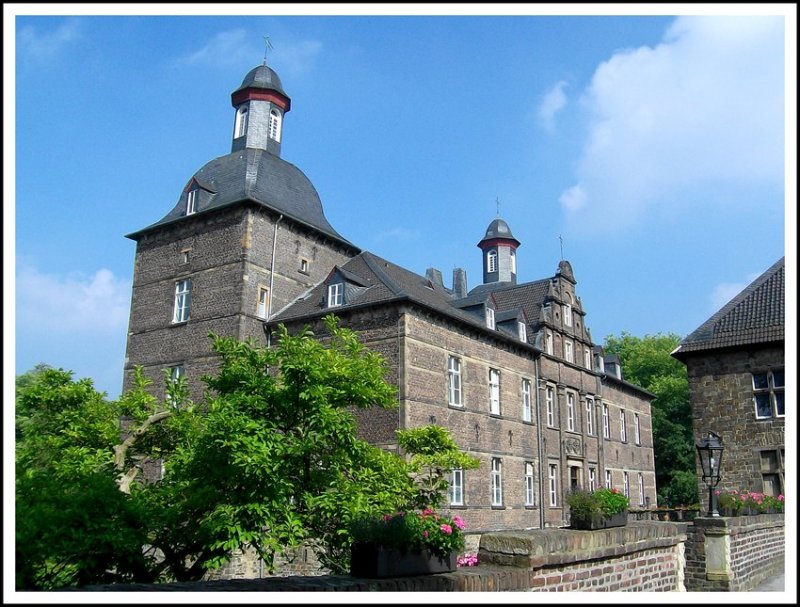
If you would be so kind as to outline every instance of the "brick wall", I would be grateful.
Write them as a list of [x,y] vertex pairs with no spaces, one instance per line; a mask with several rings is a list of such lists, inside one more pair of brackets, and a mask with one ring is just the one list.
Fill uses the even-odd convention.
[[695,519],[694,525],[690,526],[686,546],[686,590],[721,591],[750,591],[768,577],[784,571],[785,561],[785,523],[783,514],[763,514],[754,516],[701,518]]
[[622,528],[598,531],[577,531],[566,529],[551,529],[520,532],[495,532],[483,534],[480,541],[480,566],[459,569],[451,573],[388,579],[361,579],[348,576],[297,576],[254,579],[214,580],[190,583],[108,585],[74,589],[80,591],[178,591],[187,592],[250,591],[273,592],[300,591],[460,591],[464,592],[487,591],[635,591],[658,592],[683,590],[683,559],[686,523],[636,522]]

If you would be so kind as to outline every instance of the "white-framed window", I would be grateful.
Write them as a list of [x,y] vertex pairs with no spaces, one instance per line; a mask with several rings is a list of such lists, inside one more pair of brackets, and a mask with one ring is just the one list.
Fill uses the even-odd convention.
[[238,109],[237,116],[236,124],[235,139],[246,135],[248,127],[248,107],[243,106]]
[[752,374],[755,411],[756,419],[764,419],[772,417],[785,417],[785,386],[784,369],[776,369]]
[[590,350],[587,346],[584,349],[584,367],[591,370],[592,368],[592,359]]
[[610,437],[610,423],[609,410],[608,405],[604,403],[602,406],[602,414],[603,430],[603,434],[604,438],[609,439]]
[[186,250],[181,251],[181,255],[182,263],[185,264],[189,263],[191,250],[190,249],[186,249]]
[[462,468],[452,470],[451,475],[449,491],[450,501],[450,505],[455,506],[460,506],[464,504],[464,473]]
[[300,262],[299,271],[302,273],[306,273],[306,275],[309,271],[309,263],[308,259],[304,258],[300,258]]
[[515,274],[516,274],[516,254],[514,249],[510,249],[510,264],[511,272]]
[[526,325],[523,321],[518,321],[518,336],[521,341],[526,342],[527,340],[527,332]]
[[589,467],[589,484],[588,488],[589,492],[594,492],[597,488],[597,472],[595,467]]
[[191,287],[191,279],[184,279],[176,283],[174,304],[173,323],[185,322],[189,320],[190,299]]
[[628,498],[630,498],[630,493],[629,476],[628,472],[623,472],[623,491],[624,495]]
[[453,356],[449,356],[448,361],[448,401],[451,406],[462,406],[461,381],[461,360],[457,357]]
[[565,359],[569,362],[574,362],[573,345],[572,340],[566,339],[564,341],[564,355]]
[[341,306],[343,303],[343,293],[344,289],[343,287],[343,283],[336,283],[328,285],[327,307],[332,307]]
[[186,215],[190,215],[196,213],[197,209],[197,189],[193,189],[187,192]]
[[503,502],[502,495],[502,462],[500,458],[492,458],[491,469],[491,489],[492,493],[491,502],[491,506],[502,506]]
[[639,414],[635,412],[634,417],[634,421],[635,441],[636,445],[641,445],[641,427]]
[[563,319],[564,325],[568,327],[572,327],[573,323],[572,312],[572,306],[569,304],[563,304]]
[[627,428],[625,410],[621,408],[619,413],[620,429],[620,440],[623,442],[627,442]]
[[525,506],[535,506],[534,464],[530,462],[525,462]]
[[495,369],[489,369],[489,390],[490,410],[490,414],[496,415],[500,415],[500,372]]
[[257,306],[257,315],[259,318],[266,319],[267,318],[269,299],[269,292],[268,288],[264,287],[259,287],[258,299]]
[[592,436],[595,434],[594,423],[594,399],[587,396],[585,405],[586,409],[586,431],[588,435]]
[[280,112],[275,109],[270,110],[269,127],[269,138],[274,140],[280,143],[281,131],[281,121],[282,121]]
[[550,463],[548,467],[549,504],[552,508],[558,506],[558,464]]
[[638,506],[645,506],[645,495],[644,482],[644,478],[642,473],[638,473],[638,481],[639,499]]
[[[169,384],[177,384],[181,378],[185,376],[185,370],[183,365],[176,365],[170,368]],[[175,404],[172,397],[168,391],[166,399],[169,404],[174,406]]]
[[605,473],[605,488],[609,489],[613,488],[612,478],[612,474],[611,470],[606,470]]
[[546,395],[545,399],[546,401],[546,405],[547,425],[551,427],[556,427],[555,402],[555,392],[553,386],[547,386],[545,391]]
[[497,272],[497,260],[498,258],[496,250],[490,250],[487,254],[487,272],[490,273]]
[[576,425],[575,402],[575,395],[571,392],[567,392],[566,396],[567,398],[567,429],[570,431],[576,431]]
[[522,419],[526,422],[530,422],[532,417],[531,396],[531,384],[529,380],[524,378],[521,380],[522,402]]
[[495,310],[492,308],[487,306],[485,309],[485,314],[486,326],[491,329],[495,329]]
[[552,331],[546,330],[545,335],[545,349],[547,354],[553,355],[554,351],[554,343]]

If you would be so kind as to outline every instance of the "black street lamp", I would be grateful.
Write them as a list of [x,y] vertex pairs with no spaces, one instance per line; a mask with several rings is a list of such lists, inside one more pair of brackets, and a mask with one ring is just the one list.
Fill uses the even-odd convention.
[[708,431],[707,437],[700,442],[696,447],[702,468],[702,480],[708,486],[709,492],[709,499],[708,516],[717,517],[721,516],[717,510],[714,489],[719,483],[721,479],[720,473],[722,456],[724,448],[722,442],[721,437],[713,431]]

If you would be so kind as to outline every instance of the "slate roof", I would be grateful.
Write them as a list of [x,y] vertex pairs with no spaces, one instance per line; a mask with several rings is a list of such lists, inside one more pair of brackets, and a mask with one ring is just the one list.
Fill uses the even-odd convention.
[[291,303],[276,314],[269,324],[301,320],[329,313],[400,301],[408,301],[496,336],[503,335],[519,344],[517,333],[500,327],[496,330],[487,329],[483,315],[469,312],[454,306],[452,292],[438,284],[369,252],[364,251],[331,272],[338,270],[343,277],[355,275],[366,289],[353,294],[343,305],[333,308],[322,307],[328,286],[323,282],[310,289],[305,295]]
[[[311,182],[299,168],[275,155],[260,149],[247,148],[211,160],[191,177],[199,187],[198,206],[196,215],[237,204],[251,202],[273,210],[300,224],[311,228],[338,242],[358,251],[359,249],[339,234],[329,223],[325,217],[319,195]],[[186,195],[184,191],[173,209],[159,221],[126,237],[134,239],[153,229],[185,219]]]
[[763,343],[783,341],[785,333],[785,258],[783,257],[767,270],[698,328],[684,339],[672,354],[678,359],[695,352]]

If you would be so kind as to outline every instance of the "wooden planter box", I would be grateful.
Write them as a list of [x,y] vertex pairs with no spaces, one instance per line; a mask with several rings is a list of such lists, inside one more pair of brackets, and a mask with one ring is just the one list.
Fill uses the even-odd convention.
[[627,523],[628,515],[627,511],[623,511],[623,512],[616,514],[609,518],[596,518],[591,520],[577,519],[572,519],[570,525],[571,529],[586,530],[593,530],[625,526]]
[[437,557],[428,551],[420,552],[402,552],[398,550],[373,544],[354,543],[351,548],[351,576],[363,578],[383,578],[442,573],[455,571],[457,566],[457,552],[453,552],[446,557]]

